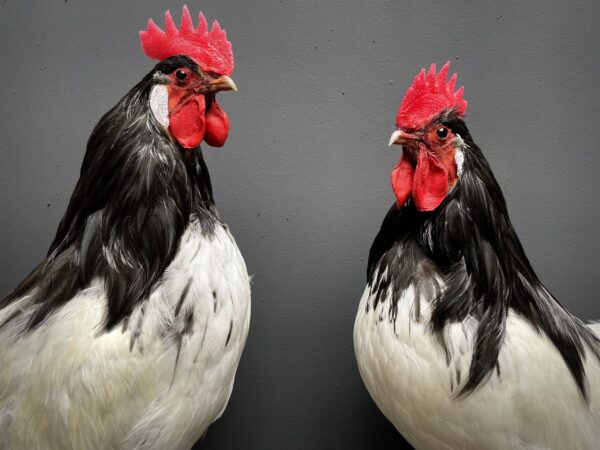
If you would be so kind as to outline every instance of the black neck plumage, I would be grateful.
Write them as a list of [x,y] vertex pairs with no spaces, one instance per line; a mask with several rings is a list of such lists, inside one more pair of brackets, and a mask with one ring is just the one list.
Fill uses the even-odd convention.
[[108,302],[105,327],[110,329],[128,317],[135,306],[146,299],[175,255],[182,235],[193,216],[201,222],[203,232],[211,233],[217,220],[209,174],[200,149],[184,150],[172,141],[167,132],[155,119],[148,103],[154,77],[150,73],[98,122],[89,140],[79,179],[46,258],[10,295],[0,302],[1,308],[26,294],[31,294],[29,301],[36,308],[29,322],[29,328],[35,327],[98,277],[103,278]]
[[457,184],[435,211],[425,213],[417,211],[411,199],[400,209],[395,205],[390,209],[372,246],[368,266],[368,281],[375,296],[374,305],[385,300],[391,289],[390,317],[395,318],[398,302],[403,291],[411,285],[432,302],[431,328],[443,344],[442,332],[447,324],[461,322],[470,317],[475,317],[479,323],[475,339],[469,377],[460,394],[468,395],[484,382],[498,365],[498,356],[504,340],[508,313],[512,310],[531,323],[534,328],[546,334],[563,357],[583,396],[588,398],[584,366],[585,349],[589,347],[596,356],[600,355],[598,340],[586,326],[562,307],[541,283],[534,271],[511,223],[501,189],[481,151],[474,142],[464,122],[458,118],[444,123],[465,141],[463,172]]

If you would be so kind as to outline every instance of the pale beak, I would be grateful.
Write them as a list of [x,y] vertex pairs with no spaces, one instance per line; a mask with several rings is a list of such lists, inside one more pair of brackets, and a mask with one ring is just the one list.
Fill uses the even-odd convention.
[[207,91],[212,93],[214,92],[230,90],[237,91],[237,86],[230,77],[223,75],[215,79],[212,79],[205,84]]
[[389,141],[388,146],[395,144],[400,145],[410,144],[409,143],[421,140],[420,135],[408,133],[400,129],[399,130],[394,131],[391,136]]

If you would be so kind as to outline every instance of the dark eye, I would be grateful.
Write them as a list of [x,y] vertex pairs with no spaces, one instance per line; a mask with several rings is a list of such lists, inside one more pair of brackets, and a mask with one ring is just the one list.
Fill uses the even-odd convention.
[[445,127],[441,127],[437,129],[436,132],[437,137],[441,139],[445,139],[448,135],[448,128]]
[[176,75],[177,79],[181,81],[185,80],[187,77],[187,73],[183,70],[179,69],[181,70],[177,70]]

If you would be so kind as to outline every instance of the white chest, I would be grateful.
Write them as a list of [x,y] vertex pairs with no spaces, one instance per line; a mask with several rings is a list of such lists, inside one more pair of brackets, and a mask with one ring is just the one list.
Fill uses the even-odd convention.
[[588,371],[594,404],[589,410],[582,400],[569,373],[555,348],[529,325],[513,314],[509,314],[505,342],[500,354],[499,367],[483,386],[466,398],[455,398],[467,376],[470,362],[476,321],[450,325],[444,334],[449,357],[427,327],[431,306],[422,297],[420,303],[421,321],[414,320],[415,301],[413,288],[407,289],[400,298],[395,321],[390,318],[390,296],[373,310],[373,298],[368,287],[361,300],[354,328],[355,353],[362,378],[374,401],[384,414],[416,449],[533,449],[568,448],[591,449],[600,437],[599,393],[600,379],[597,365],[590,364]]
[[[179,251],[148,300],[137,308],[126,323],[108,333],[100,331],[106,303],[100,279],[76,296],[33,332],[21,337],[14,331],[19,323],[0,331],[0,442],[10,448],[36,448],[43,445],[59,448],[104,448],[122,445],[126,448],[189,448],[222,413],[230,396],[237,367],[246,339],[250,316],[250,286],[245,264],[229,231],[219,223],[212,233],[203,233],[197,222],[192,222],[182,237]],[[0,311],[0,320],[12,310]],[[36,432],[31,431],[30,423],[36,423]],[[19,307],[18,300],[11,308]]]
[[[243,259],[227,228],[218,224],[212,236],[204,236],[198,226],[192,225],[182,238],[178,255],[165,273],[161,289],[153,295],[142,318],[142,310],[138,311],[138,317],[132,316],[133,326],[138,319],[143,326],[137,345],[143,346],[157,336],[163,336],[168,344],[160,358],[164,360],[165,374],[171,378],[168,393],[154,401],[146,410],[147,421],[139,422],[130,435],[130,441],[137,442],[157,427],[149,423],[169,423],[168,438],[163,431],[157,434],[156,441],[164,444],[156,448],[165,448],[173,443],[186,429],[191,420],[197,421],[189,442],[190,446],[223,411],[231,394],[235,374],[248,332],[250,313],[250,290],[249,279]],[[180,411],[185,408],[187,413],[181,415],[181,422],[172,421],[173,411]],[[165,306],[170,311],[165,321]]]

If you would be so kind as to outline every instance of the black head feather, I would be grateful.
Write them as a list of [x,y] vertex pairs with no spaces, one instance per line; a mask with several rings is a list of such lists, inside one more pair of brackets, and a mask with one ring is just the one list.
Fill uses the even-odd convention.
[[[583,396],[588,398],[584,366],[585,348],[589,348],[596,356],[600,356],[599,340],[581,321],[567,312],[544,287],[533,270],[509,218],[506,205],[501,189],[481,151],[474,142],[463,120],[451,118],[442,123],[462,138],[465,144],[463,172],[456,185],[437,209],[431,212],[418,212],[411,199],[401,208],[392,205],[371,248],[367,272],[369,284],[375,295],[374,305],[385,300],[387,291],[392,288],[390,312],[394,312],[403,290],[412,285],[422,285],[435,275],[444,280],[445,289],[438,289],[430,297],[433,302],[430,329],[441,339],[445,325],[463,321],[469,316],[478,318],[479,324],[476,335],[468,380],[462,389],[461,395],[468,395],[486,380],[498,363],[498,358],[504,339],[507,315],[511,310],[520,315],[551,340],[564,359]],[[413,269],[426,264],[429,269],[429,274]]]
[[149,105],[150,92],[157,80],[156,73],[167,74],[182,66],[199,71],[193,60],[184,56],[177,56],[161,62],[113,108],[102,117],[90,136],[79,179],[46,258],[10,295],[0,302],[1,308],[26,294],[31,294],[30,302],[35,309],[29,323],[30,328],[35,327],[97,277],[103,278],[108,301],[105,325],[108,330],[127,318],[135,306],[147,298],[174,256],[191,215],[195,214],[203,223],[203,230],[210,233],[216,217],[209,175],[200,150],[184,150],[169,137],[168,133],[155,119]]

